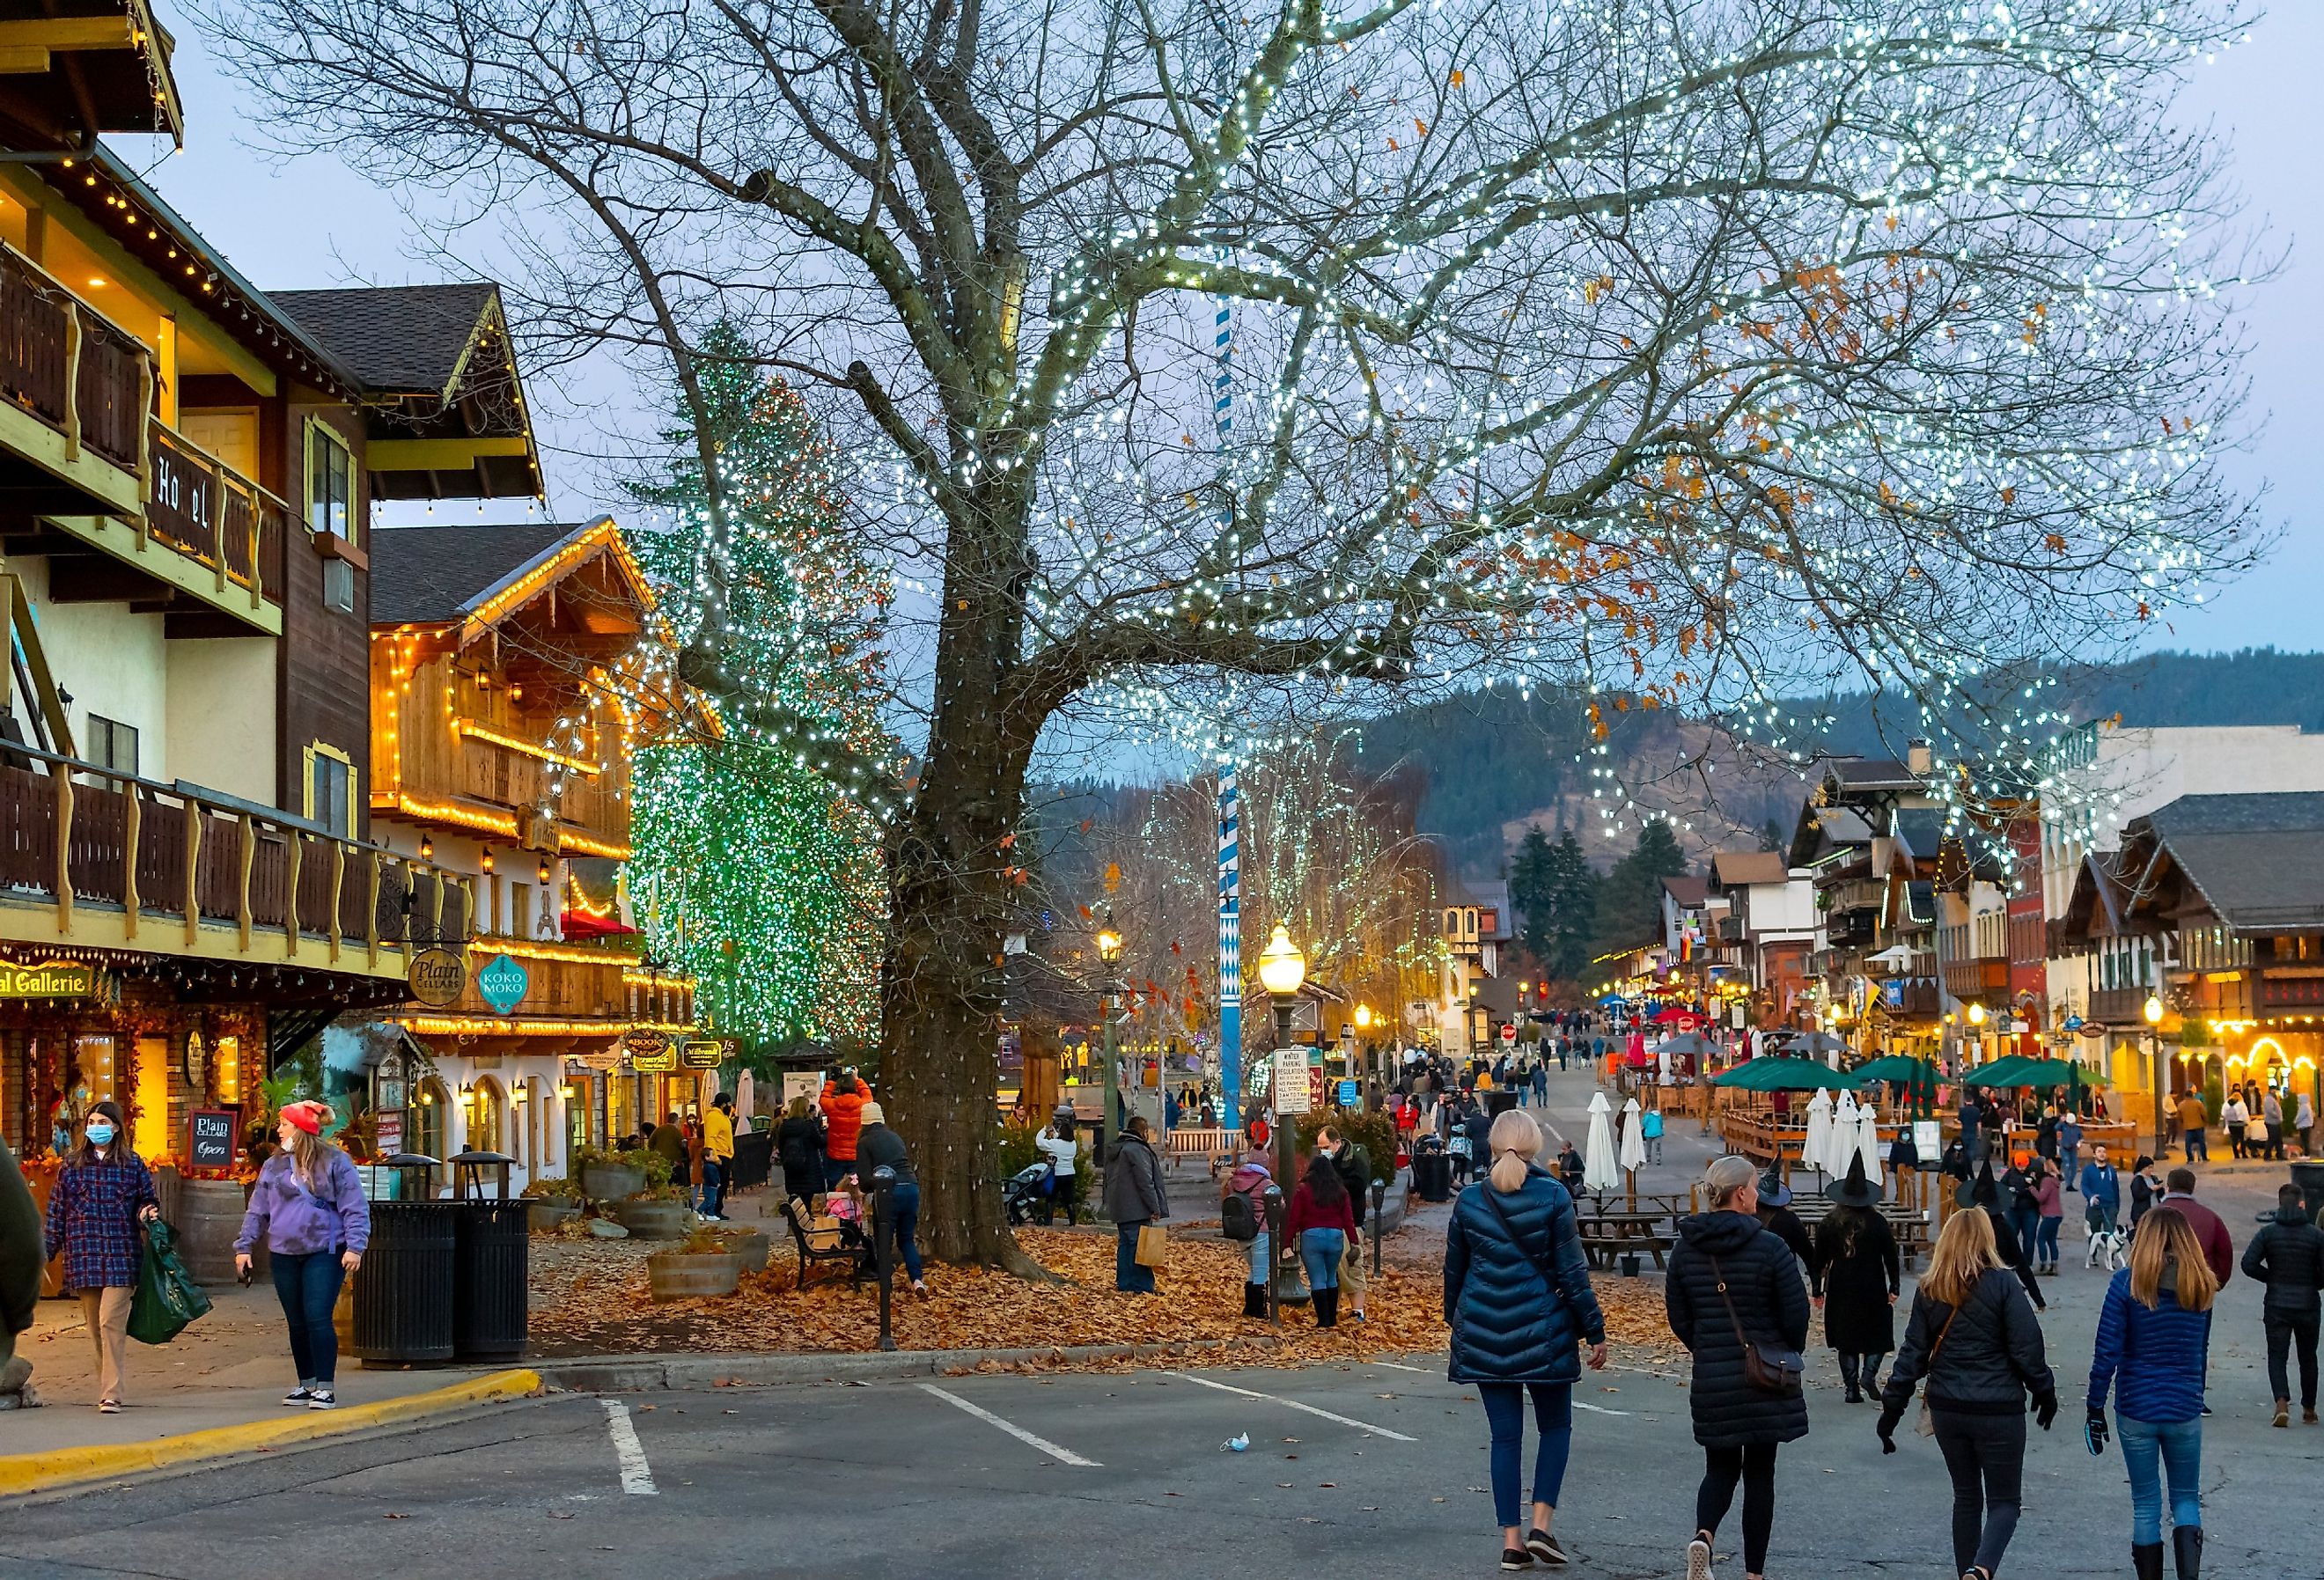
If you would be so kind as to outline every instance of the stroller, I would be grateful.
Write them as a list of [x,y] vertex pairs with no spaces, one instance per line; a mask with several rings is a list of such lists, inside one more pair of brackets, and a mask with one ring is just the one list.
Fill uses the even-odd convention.
[[1008,1224],[1013,1228],[1028,1224],[1035,1207],[1047,1200],[1049,1193],[1049,1179],[1056,1165],[1046,1160],[1018,1171],[1003,1183],[1003,1206]]

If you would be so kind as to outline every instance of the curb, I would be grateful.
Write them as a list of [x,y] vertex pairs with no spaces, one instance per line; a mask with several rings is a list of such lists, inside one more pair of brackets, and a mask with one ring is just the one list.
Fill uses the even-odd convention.
[[576,1392],[628,1392],[941,1376],[954,1370],[973,1372],[985,1362],[1006,1367],[1029,1363],[1076,1363],[1216,1355],[1234,1351],[1272,1351],[1277,1345],[1266,1337],[1165,1344],[1056,1346],[1014,1349],[972,1349],[774,1354],[760,1354],[672,1357],[593,1357],[536,1363],[542,1386]]
[[523,1398],[540,1391],[543,1379],[534,1371],[511,1369],[418,1394],[285,1419],[272,1418],[126,1444],[93,1446],[0,1457],[0,1498],[44,1492],[77,1483],[152,1471],[346,1435],[380,1426],[410,1421],[460,1409]]

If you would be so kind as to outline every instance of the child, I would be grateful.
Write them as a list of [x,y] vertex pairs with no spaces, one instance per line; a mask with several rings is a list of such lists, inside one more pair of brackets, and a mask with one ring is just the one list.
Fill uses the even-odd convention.
[[1646,1162],[1651,1165],[1660,1165],[1663,1161],[1664,1119],[1660,1112],[1657,1095],[1651,1097],[1649,1104],[1641,1115],[1640,1135],[1644,1144]]

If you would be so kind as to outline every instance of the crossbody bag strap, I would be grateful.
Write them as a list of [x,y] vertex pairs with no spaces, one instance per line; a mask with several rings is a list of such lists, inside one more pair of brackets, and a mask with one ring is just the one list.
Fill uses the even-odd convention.
[[1709,1259],[1713,1268],[1716,1288],[1727,1312],[1738,1344],[1747,1347],[1751,1344],[1741,1324],[1731,1299],[1720,1260],[1713,1254]]
[[1535,1268],[1553,1294],[1556,1293],[1556,1282],[1548,1266],[1520,1236],[1499,1198],[1499,1194],[1488,1180],[1480,1186],[1489,1205],[1513,1243]]

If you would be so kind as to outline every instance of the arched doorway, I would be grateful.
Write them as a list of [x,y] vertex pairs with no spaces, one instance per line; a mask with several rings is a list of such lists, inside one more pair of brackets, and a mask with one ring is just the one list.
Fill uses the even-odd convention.
[[506,1095],[497,1080],[489,1076],[477,1077],[471,1086],[467,1102],[467,1150],[506,1153]]

